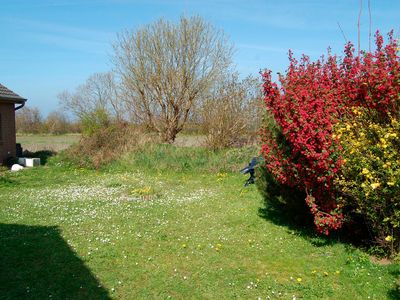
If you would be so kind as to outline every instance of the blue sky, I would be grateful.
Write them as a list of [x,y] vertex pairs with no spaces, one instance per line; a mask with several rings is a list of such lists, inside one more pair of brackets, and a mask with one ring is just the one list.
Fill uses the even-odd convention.
[[[117,33],[125,29],[135,29],[152,22],[161,17],[175,21],[182,15],[199,15],[227,34],[235,47],[234,62],[238,71],[244,76],[248,74],[257,75],[260,69],[268,68],[276,72],[283,72],[287,66],[287,50],[292,49],[297,57],[304,53],[315,59],[326,52],[327,47],[331,47],[334,53],[341,53],[345,41],[337,23],[339,23],[347,39],[357,43],[357,23],[360,4],[360,0],[263,0],[234,1],[222,0],[83,0],[2,0],[0,14],[0,82],[29,100],[28,105],[38,107],[44,115],[58,108],[57,94],[66,89],[72,90],[93,73],[111,70],[112,43],[115,39]],[[377,29],[386,34],[391,29],[399,36],[400,26],[400,1],[392,0],[370,0],[373,32]],[[361,21],[361,47],[368,50],[368,1],[364,0]]]

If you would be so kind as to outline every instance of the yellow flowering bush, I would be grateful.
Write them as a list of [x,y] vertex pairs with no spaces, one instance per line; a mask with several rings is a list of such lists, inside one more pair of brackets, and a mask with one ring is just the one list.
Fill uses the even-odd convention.
[[386,120],[379,119],[372,111],[365,108],[354,108],[353,114],[335,126],[335,133],[333,137],[338,139],[343,148],[342,153],[343,163],[340,172],[336,178],[336,183],[340,192],[340,203],[354,216],[359,216],[364,220],[375,243],[393,254],[400,251],[400,138],[400,125],[399,118],[389,114]]

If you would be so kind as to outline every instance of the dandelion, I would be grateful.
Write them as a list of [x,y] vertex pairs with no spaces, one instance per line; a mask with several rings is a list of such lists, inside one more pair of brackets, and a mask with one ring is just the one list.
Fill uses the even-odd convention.
[[373,183],[369,186],[373,187],[371,188],[375,190],[376,189],[379,187],[380,187],[380,183],[378,182],[374,183]]
[[297,282],[300,283],[302,282],[302,278],[298,277],[300,278],[297,278]]
[[388,235],[385,239],[385,241],[390,242],[394,239],[393,238],[391,235]]

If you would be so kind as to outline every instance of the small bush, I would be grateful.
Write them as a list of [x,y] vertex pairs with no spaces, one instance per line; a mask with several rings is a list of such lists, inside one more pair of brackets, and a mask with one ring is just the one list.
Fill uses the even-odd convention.
[[237,73],[229,76],[223,81],[219,82],[212,92],[206,98],[200,110],[202,125],[202,129],[206,134],[205,144],[208,149],[217,150],[235,146],[240,147],[253,141],[260,124],[262,111],[261,106],[261,94],[259,81],[253,77],[248,77],[240,81]]
[[84,135],[78,144],[72,146],[63,154],[67,159],[81,166],[98,168],[119,158],[124,154],[144,146],[148,142],[152,139],[137,127],[123,123],[117,123],[106,127],[100,127],[96,130],[92,131],[90,135]]
[[111,123],[111,118],[107,111],[106,110],[101,108],[98,108],[93,111],[86,113],[81,119],[81,123],[83,134],[89,136],[97,134],[101,135],[101,131],[105,129],[105,128],[112,129]]

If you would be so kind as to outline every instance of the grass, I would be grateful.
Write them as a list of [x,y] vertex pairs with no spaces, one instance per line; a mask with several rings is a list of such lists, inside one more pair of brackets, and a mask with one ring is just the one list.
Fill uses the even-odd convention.
[[400,273],[399,264],[379,265],[372,262],[367,254],[335,239],[329,239],[315,235],[310,229],[294,228],[265,214],[262,198],[254,186],[243,189],[245,178],[235,171],[254,153],[254,149],[214,153],[197,148],[178,148],[168,145],[148,148],[146,152],[127,155],[120,161],[98,171],[72,168],[56,157],[46,166],[7,175],[7,179],[0,182],[0,293],[2,299],[32,298],[77,299],[263,299],[400,299],[395,283]]

